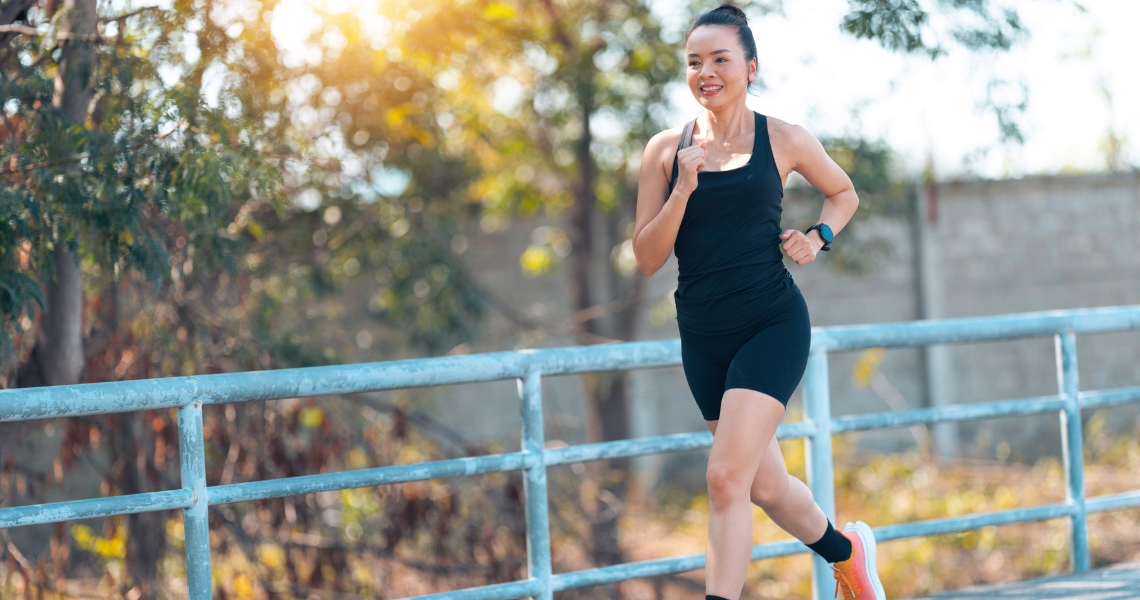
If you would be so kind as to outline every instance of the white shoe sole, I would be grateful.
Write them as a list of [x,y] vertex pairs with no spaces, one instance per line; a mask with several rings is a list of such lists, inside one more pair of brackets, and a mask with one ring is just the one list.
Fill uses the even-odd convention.
[[869,576],[875,593],[875,600],[886,600],[885,594],[877,573],[876,556],[876,543],[872,529],[862,521],[858,521],[854,523],[848,522],[844,528],[845,533],[851,531],[858,535],[862,543],[864,550],[865,569]]

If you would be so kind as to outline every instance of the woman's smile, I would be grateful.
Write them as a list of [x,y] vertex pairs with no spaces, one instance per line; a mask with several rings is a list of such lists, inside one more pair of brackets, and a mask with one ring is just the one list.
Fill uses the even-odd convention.
[[722,90],[724,86],[722,85],[706,84],[700,85],[700,91],[703,97],[708,97],[713,96]]

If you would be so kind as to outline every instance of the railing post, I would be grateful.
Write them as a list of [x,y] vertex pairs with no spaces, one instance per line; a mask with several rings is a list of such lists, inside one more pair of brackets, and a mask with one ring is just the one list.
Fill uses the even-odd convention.
[[210,600],[212,596],[212,582],[211,578],[207,491],[205,475],[202,404],[199,400],[190,405],[178,409],[181,479],[182,487],[192,490],[194,504],[184,510],[184,531],[186,568],[189,600]]
[[1073,572],[1083,572],[1088,570],[1090,561],[1089,554],[1083,460],[1083,441],[1081,411],[1080,407],[1078,367],[1075,332],[1068,331],[1056,337],[1056,352],[1060,393],[1066,402],[1066,408],[1060,413],[1064,468],[1066,479],[1066,500],[1077,509],[1071,519],[1071,561]]
[[[804,379],[804,398],[806,418],[816,425],[816,432],[805,440],[805,451],[807,478],[815,500],[829,519],[835,522],[835,499],[832,455],[830,393],[829,389],[828,358],[826,350],[813,348],[810,354]],[[833,578],[828,563],[820,556],[813,554],[813,599],[820,600],[831,597]],[[837,522],[836,528],[841,528]]]
[[547,472],[544,460],[544,433],[541,385],[541,372],[534,370],[518,381],[522,415],[522,450],[534,456],[534,460],[525,471],[524,489],[526,504],[526,513],[528,576],[541,582],[542,590],[535,600],[552,600],[551,578],[552,572],[547,486]]

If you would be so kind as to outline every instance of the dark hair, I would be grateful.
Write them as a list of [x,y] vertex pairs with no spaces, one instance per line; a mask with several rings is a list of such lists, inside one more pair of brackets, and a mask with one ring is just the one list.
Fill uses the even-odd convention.
[[[686,34],[686,41],[695,29],[702,26],[725,26],[735,28],[738,40],[744,51],[746,62],[757,58],[757,51],[754,36],[748,24],[746,15],[740,8],[730,4],[723,4],[717,8],[701,14],[693,21]],[[753,91],[760,86],[758,79],[749,83],[749,90]]]

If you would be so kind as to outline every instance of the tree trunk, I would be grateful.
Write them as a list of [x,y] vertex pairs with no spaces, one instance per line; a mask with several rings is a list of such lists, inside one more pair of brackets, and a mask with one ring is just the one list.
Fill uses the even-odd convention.
[[[16,387],[75,384],[81,380],[85,364],[81,324],[82,310],[82,283],[77,254],[68,247],[70,239],[54,239],[54,270],[43,282],[46,307],[43,313],[36,344],[26,364],[19,369],[16,380]],[[95,39],[97,19],[96,0],[65,0],[59,29],[60,47],[59,65],[54,82],[53,106],[63,111],[73,122],[82,126],[86,122],[87,106],[93,93],[95,64]]]
[[[152,436],[146,433],[147,425],[146,413],[126,413],[115,416],[112,431],[112,451],[114,464],[121,463],[122,468],[118,470],[117,484],[123,494],[137,494],[155,491]],[[159,512],[145,512],[129,515],[127,525],[126,566],[133,582],[138,585],[138,600],[153,600],[156,596],[157,569],[159,556],[163,548],[163,519]]]
[[[639,294],[644,278],[639,271],[631,278],[615,272],[610,260],[610,252],[621,240],[622,221],[630,217],[628,210],[615,211],[611,214],[600,210],[594,190],[595,167],[590,150],[591,137],[589,121],[594,111],[592,84],[579,83],[578,97],[583,121],[583,134],[576,147],[579,172],[573,187],[575,202],[567,211],[567,232],[574,248],[569,258],[568,285],[572,310],[581,311],[597,305],[607,305],[630,293],[635,299]],[[628,489],[629,459],[614,459],[609,461],[592,463],[589,472],[597,482],[598,492],[585,508],[590,518],[590,553],[596,565],[609,565],[624,562],[624,554],[618,542],[617,519],[622,513]],[[599,442],[626,439],[630,436],[628,401],[629,377],[625,370],[584,374],[580,377],[588,442]],[[636,302],[627,302],[610,316],[585,321],[574,335],[579,344],[595,343],[601,338],[632,340],[635,332]],[[609,586],[608,597],[621,597],[621,591],[617,586]],[[592,77],[579,77],[579,82],[592,81]]]
[[54,251],[55,268],[53,278],[44,284],[46,308],[41,321],[41,327],[33,357],[39,361],[44,385],[64,385],[78,383],[81,379],[85,364],[81,324],[82,298],[82,281],[76,254],[66,248],[62,241],[57,241]]
[[54,83],[53,105],[61,109],[75,122],[81,124],[86,120],[87,105],[93,92],[95,64],[95,39],[97,19],[97,0],[64,0],[62,19],[59,35],[62,40],[58,71]]

